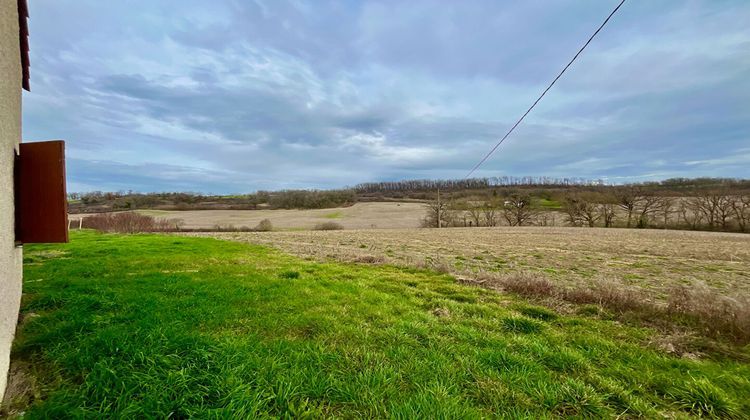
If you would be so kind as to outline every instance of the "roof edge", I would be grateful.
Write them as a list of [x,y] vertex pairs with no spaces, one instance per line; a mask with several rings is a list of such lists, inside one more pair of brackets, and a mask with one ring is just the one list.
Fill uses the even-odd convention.
[[28,26],[28,20],[29,14],[27,2],[26,0],[17,0],[19,25],[19,45],[22,70],[22,88],[30,92],[30,82],[29,84],[30,74],[29,45],[28,39],[29,35]]

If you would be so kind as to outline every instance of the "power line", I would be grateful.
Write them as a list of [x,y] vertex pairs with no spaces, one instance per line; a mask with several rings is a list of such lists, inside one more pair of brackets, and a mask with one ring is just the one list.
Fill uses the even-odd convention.
[[625,0],[621,0],[620,2],[591,36],[575,55],[536,100],[501,139],[472,169],[464,178],[468,178],[487,160],[508,137],[540,101],[577,58],[620,8],[624,4]]

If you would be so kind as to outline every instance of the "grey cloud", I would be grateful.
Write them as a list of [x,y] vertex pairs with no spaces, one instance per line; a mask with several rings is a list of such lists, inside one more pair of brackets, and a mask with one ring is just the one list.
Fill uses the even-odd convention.
[[[457,3],[426,1],[408,2],[331,1],[323,2],[215,2],[209,9],[203,1],[136,2],[128,6],[63,0],[40,7],[32,1],[32,92],[25,97],[24,134],[27,139],[62,138],[68,140],[71,182],[81,188],[237,192],[276,188],[334,187],[372,180],[435,177],[461,177],[499,139],[614,4],[599,1],[571,2],[530,1],[517,4],[481,0]],[[662,2],[630,2],[479,174],[621,177],[712,175],[747,176],[746,167],[732,157],[750,141],[750,78],[750,58],[740,53],[750,42],[750,31],[739,23],[750,15],[750,8],[742,2],[704,0],[669,6]]]

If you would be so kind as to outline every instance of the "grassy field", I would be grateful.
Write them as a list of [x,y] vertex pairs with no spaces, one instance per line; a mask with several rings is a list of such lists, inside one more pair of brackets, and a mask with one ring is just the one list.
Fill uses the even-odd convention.
[[714,416],[743,418],[750,412],[750,364],[715,354],[696,359],[674,357],[649,345],[656,333],[591,315],[560,314],[508,294],[459,284],[449,275],[409,268],[306,260],[260,246],[212,239],[153,235],[107,235],[84,231],[73,233],[71,244],[26,246],[23,315],[13,353],[14,373],[11,388],[17,390],[6,410],[25,413],[28,418],[94,417],[193,417],[208,418],[245,417],[540,418],[556,416],[589,417],[659,417]]
[[[255,227],[262,219],[270,219],[275,229],[290,230],[311,229],[320,223],[332,220],[348,229],[397,228],[410,228],[419,227],[425,211],[424,205],[419,203],[374,202],[376,203],[358,203],[353,206],[329,209],[299,210],[198,210],[176,211],[152,210],[137,210],[141,213],[159,218],[182,219],[186,228],[212,228],[216,226]],[[75,215],[70,215],[71,220],[77,221],[79,217],[88,215]]]
[[196,234],[272,246],[299,256],[323,260],[332,259],[344,262],[376,261],[397,265],[434,268],[463,276],[471,276],[480,273],[510,273],[525,271],[546,277],[559,284],[585,286],[600,280],[612,281],[630,287],[648,290],[650,299],[659,300],[664,298],[666,290],[677,285],[693,286],[702,284],[728,297],[750,297],[750,235],[684,231],[586,228],[498,227],[494,228],[471,228],[310,232],[228,233]]

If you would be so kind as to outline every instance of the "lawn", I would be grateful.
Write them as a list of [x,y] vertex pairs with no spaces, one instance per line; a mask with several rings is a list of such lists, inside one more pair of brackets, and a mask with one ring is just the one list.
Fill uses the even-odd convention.
[[30,418],[91,417],[342,417],[447,418],[580,416],[584,417],[709,415],[741,418],[750,412],[750,364],[709,354],[700,361],[670,356],[649,345],[656,332],[584,315],[562,315],[495,291],[461,285],[448,275],[398,267],[313,262],[259,246],[213,239],[150,235],[109,235],[83,231],[72,234],[71,244],[26,246],[23,317],[14,348],[14,364],[26,368],[33,389],[16,397],[9,408]]

